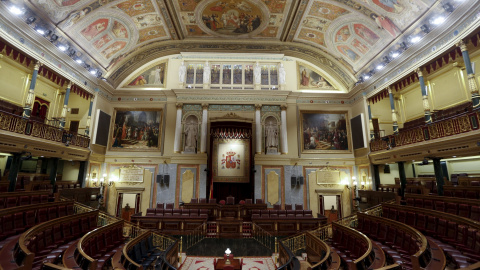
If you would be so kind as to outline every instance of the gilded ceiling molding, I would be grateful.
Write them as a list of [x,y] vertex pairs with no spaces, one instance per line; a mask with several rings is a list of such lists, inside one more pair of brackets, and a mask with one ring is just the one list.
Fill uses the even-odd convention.
[[251,53],[282,53],[286,56],[296,57],[312,63],[331,75],[346,91],[357,81],[352,72],[348,70],[337,60],[318,49],[308,45],[280,42],[271,42],[267,44],[263,41],[250,41],[234,43],[223,41],[218,41],[185,40],[181,41],[167,41],[150,45],[136,50],[129,56],[127,56],[113,67],[106,77],[113,82],[115,89],[129,75],[134,72],[146,63],[158,58],[183,52],[212,52],[213,49],[218,52]]

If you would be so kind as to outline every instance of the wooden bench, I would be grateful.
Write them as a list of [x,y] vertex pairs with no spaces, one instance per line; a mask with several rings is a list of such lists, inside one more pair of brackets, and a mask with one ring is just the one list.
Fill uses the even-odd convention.
[[480,177],[468,176],[459,176],[458,179],[458,185],[461,186],[480,186]]
[[312,269],[339,269],[341,265],[340,258],[337,253],[331,251],[329,246],[324,242],[309,232],[305,232],[305,248],[307,255],[307,260],[310,264]]
[[52,192],[46,191],[34,191],[30,192],[24,191],[26,192],[10,192],[0,193],[0,209],[18,206],[32,204],[44,203],[49,201],[49,197]]
[[338,253],[345,265],[350,269],[366,269],[375,261],[375,252],[373,249],[371,240],[369,238],[359,231],[337,223],[332,223],[332,250]]
[[444,196],[449,197],[467,198],[470,199],[480,199],[480,187],[478,186],[444,186]]

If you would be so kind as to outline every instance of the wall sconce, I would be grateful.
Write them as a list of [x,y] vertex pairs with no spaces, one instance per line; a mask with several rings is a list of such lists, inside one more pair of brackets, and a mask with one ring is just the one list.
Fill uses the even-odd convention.
[[366,185],[365,187],[366,183],[367,182],[361,181],[361,188],[362,190],[365,189]]
[[357,188],[357,184],[358,184],[356,180],[356,177],[354,176],[352,176],[352,182],[355,190]]
[[341,182],[342,186],[343,185],[348,189],[350,189],[348,180],[347,179],[343,179]]

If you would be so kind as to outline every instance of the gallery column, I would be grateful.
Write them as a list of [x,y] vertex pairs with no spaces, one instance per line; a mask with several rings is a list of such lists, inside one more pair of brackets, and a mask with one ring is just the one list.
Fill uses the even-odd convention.
[[371,108],[370,100],[368,100],[368,111],[369,123],[370,139],[370,140],[374,140],[375,138],[375,134],[374,130],[372,117]]
[[21,162],[21,153],[13,153],[12,155],[12,159],[9,171],[8,177],[9,185],[8,192],[14,192],[16,187],[17,178],[18,172],[20,168]]
[[472,97],[473,110],[474,109],[479,109],[480,107],[480,98],[478,86],[476,81],[475,74],[473,70],[467,47],[464,41],[460,40],[457,44],[458,47],[460,47],[464,61],[467,73],[468,78],[468,82]]
[[182,112],[183,104],[181,103],[176,103],[177,112],[176,119],[175,133],[174,148],[174,153],[180,153],[181,132]]
[[390,100],[391,109],[392,113],[393,131],[393,132],[395,135],[398,134],[398,125],[396,112],[395,107],[394,99],[393,94],[390,87],[388,87],[388,91]]
[[374,177],[374,183],[373,181],[375,188],[374,190],[378,191],[378,190],[380,186],[380,180],[379,165],[375,165],[374,163],[373,167]]
[[210,83],[211,71],[210,66],[208,61],[207,60],[204,66],[203,73],[203,89],[209,89],[210,87]]
[[205,103],[201,105],[203,110],[202,112],[202,116],[201,135],[201,142],[200,153],[206,153],[207,141],[207,135],[208,115],[208,104]]
[[443,172],[441,165],[441,158],[432,158],[433,162],[434,169],[437,187],[437,192],[439,196],[443,196],[444,177]]
[[35,90],[36,81],[38,76],[38,72],[41,65],[42,64],[38,61],[37,61],[34,67],[34,69],[31,80],[29,89],[23,110],[23,117],[25,118],[29,118],[31,114],[32,106],[34,102],[35,97],[34,88]]
[[262,129],[260,117],[261,117],[261,111],[262,105],[260,104],[256,104],[255,106],[256,110],[255,115],[255,120],[256,126],[255,124],[256,132],[256,154],[261,154],[262,152]]
[[56,181],[57,172],[58,164],[60,159],[58,158],[51,158],[49,161],[50,168],[49,175],[50,180],[50,184],[55,187]]
[[421,68],[418,68],[416,71],[418,75],[421,89],[422,95],[424,112],[425,116],[425,123],[429,124],[432,122],[431,117],[430,107],[429,106],[428,95],[422,71],[421,72]]
[[254,66],[254,86],[255,90],[261,90],[261,67],[258,60]]
[[406,175],[405,171],[404,162],[397,162],[398,166],[400,182],[401,186],[401,194],[399,194],[403,197],[405,193],[406,183]]
[[89,136],[90,130],[91,121],[91,117],[93,105],[94,100],[95,96],[92,95],[90,99],[89,111],[88,111],[86,127],[85,133],[88,137]]
[[288,152],[288,148],[287,129],[287,125],[286,114],[287,104],[279,106],[281,107],[281,150],[281,154],[287,154]]
[[60,125],[60,129],[64,129],[66,120],[67,109],[68,105],[69,97],[72,84],[70,81],[67,87],[64,99],[64,103],[61,114]]

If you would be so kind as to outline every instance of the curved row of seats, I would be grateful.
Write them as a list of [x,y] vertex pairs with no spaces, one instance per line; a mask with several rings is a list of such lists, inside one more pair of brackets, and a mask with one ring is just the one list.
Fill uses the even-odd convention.
[[0,193],[0,209],[26,205],[42,203],[45,203],[49,201],[49,196],[50,192],[46,191],[37,191],[35,192],[18,192]]
[[465,198],[472,199],[480,199],[480,187],[478,186],[444,186],[444,196],[451,197]]
[[172,217],[183,217],[202,218],[208,218],[208,210],[206,209],[170,209],[152,208],[147,208],[146,216]]
[[406,204],[409,206],[428,209],[452,214],[471,219],[475,221],[480,221],[480,200],[447,197],[443,196],[419,195],[414,195],[406,194],[405,197]]
[[480,260],[480,224],[469,219],[451,214],[428,209],[390,204],[382,204],[383,217],[398,221],[417,229],[429,237],[427,238],[436,243],[445,253],[449,262],[454,263],[458,268],[466,267]]
[[289,218],[313,218],[312,211],[313,210],[263,210],[256,209],[252,210],[252,220],[259,219],[264,219]]

